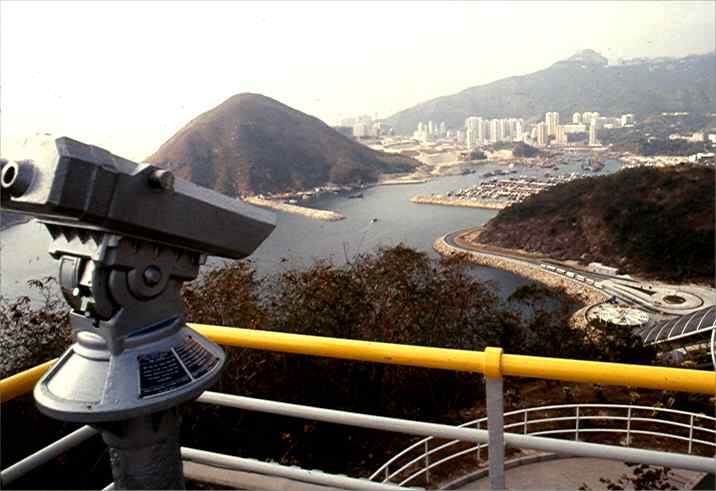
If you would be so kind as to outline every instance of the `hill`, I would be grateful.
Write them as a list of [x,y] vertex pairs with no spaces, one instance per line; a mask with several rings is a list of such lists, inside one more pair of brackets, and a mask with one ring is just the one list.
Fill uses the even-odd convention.
[[180,177],[231,196],[242,194],[267,193],[309,189],[330,182],[341,185],[373,182],[383,173],[410,171],[421,164],[411,158],[377,152],[342,135],[318,119],[291,108],[273,99],[257,94],[244,93],[233,96],[220,105],[194,119],[159,148],[147,161],[173,170]]
[[716,112],[716,53],[678,58],[664,58],[626,62],[620,65],[607,65],[607,60],[593,50],[584,50],[543,70],[531,74],[506,78],[484,85],[472,87],[456,94],[433,99],[397,113],[385,120],[401,134],[412,134],[420,121],[444,121],[452,128],[462,127],[466,118],[473,115],[491,118],[506,117],[524,117],[530,119],[542,119],[547,111],[558,111],[563,119],[570,118],[573,112],[596,111],[610,116],[633,112],[638,117],[666,112],[692,112],[703,113]]
[[611,175],[581,179],[560,185],[532,196],[503,210],[485,225],[479,237],[480,242],[546,254],[556,259],[572,259],[586,262],[599,261],[619,268],[624,272],[675,281],[702,280],[713,282],[714,270],[714,184],[716,175],[713,168],[683,166],[676,168],[639,168],[627,169]]

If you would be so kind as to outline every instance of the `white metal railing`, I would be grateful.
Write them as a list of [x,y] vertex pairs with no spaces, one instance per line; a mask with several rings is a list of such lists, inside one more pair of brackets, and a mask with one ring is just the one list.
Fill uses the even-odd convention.
[[[693,455],[695,444],[709,449],[711,456],[716,450],[716,417],[665,408],[631,405],[573,404],[526,408],[504,413],[505,419],[517,420],[503,425],[506,432],[537,436],[573,434],[576,441],[586,434],[625,434],[624,446],[631,447],[634,435],[645,435],[683,442],[687,455]],[[431,436],[413,443],[395,455],[381,466],[370,476],[370,480],[379,480],[384,483],[394,482],[403,487],[424,475],[425,481],[430,483],[430,473],[446,463],[474,453],[478,464],[487,462],[481,458],[481,452],[488,444],[481,443],[465,448],[460,447],[461,440],[451,440],[437,445],[439,438]],[[479,429],[485,427],[488,418],[484,417],[461,424],[459,428],[475,427]],[[591,422],[624,423],[618,427],[587,426]],[[558,415],[530,418],[531,414],[550,412],[567,415]],[[647,418],[641,413],[649,413]],[[591,411],[600,414],[587,414]],[[657,413],[662,417],[654,418]]]
[[[528,448],[564,454],[629,461],[702,471],[711,471],[713,467],[712,451],[708,458],[692,455],[695,444],[716,449],[716,418],[689,412],[642,406],[584,404],[535,407],[504,413],[504,419],[518,419],[495,429],[504,437],[504,443],[515,448]],[[192,449],[182,449],[183,456],[192,460],[246,471],[267,472],[317,484],[337,486],[339,482],[345,489],[391,489],[406,485],[424,474],[428,478],[431,471],[452,460],[474,452],[478,460],[490,437],[486,417],[457,426],[406,420],[264,400],[207,391],[199,397],[198,402],[359,427],[390,431],[427,437],[411,445],[384,464],[369,479],[358,479],[293,468]],[[626,434],[626,447],[633,443],[632,436],[638,434],[661,437],[688,443],[687,453],[673,453],[551,438],[544,436],[574,433],[577,441],[580,435],[597,432]],[[3,471],[1,477],[3,487],[52,458],[96,434],[95,429],[85,426]],[[600,428],[584,424],[596,420],[626,423],[618,428]],[[590,411],[626,410],[626,415],[586,414]],[[652,427],[634,428],[635,423],[669,427],[672,432],[656,431]],[[467,442],[473,445],[450,453],[446,451],[460,442]],[[574,411],[574,415],[559,416],[539,414],[553,411]],[[548,424],[556,425],[574,422],[568,427],[534,428]],[[657,413],[685,421],[681,421],[652,417]],[[438,438],[448,442],[430,447]],[[640,416],[637,412],[648,412],[652,415]],[[390,481],[400,476],[399,482]],[[376,481],[382,474],[382,480]]]

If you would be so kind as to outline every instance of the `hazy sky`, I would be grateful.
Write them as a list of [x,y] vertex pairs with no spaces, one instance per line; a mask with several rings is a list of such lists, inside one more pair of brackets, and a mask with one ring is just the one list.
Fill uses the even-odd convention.
[[677,56],[714,50],[715,2],[596,2],[344,3],[117,2],[40,3],[1,1],[0,6],[0,132],[3,155],[10,155],[19,141],[38,130],[65,135],[106,147],[119,155],[142,160],[191,119],[238,92],[260,92],[335,125],[341,117],[378,113],[382,117],[423,101],[507,76],[537,71],[584,48],[593,48],[611,59],[642,56]]

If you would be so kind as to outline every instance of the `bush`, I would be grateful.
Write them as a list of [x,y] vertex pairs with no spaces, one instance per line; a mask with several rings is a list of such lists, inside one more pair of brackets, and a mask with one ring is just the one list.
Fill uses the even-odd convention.
[[5,354],[0,363],[0,378],[4,378],[58,356],[68,347],[71,333],[67,308],[65,302],[52,294],[52,284],[56,281],[51,276],[40,280],[28,280],[29,287],[39,290],[43,301],[40,305],[33,305],[31,299],[25,296],[10,301],[0,296],[0,351]]

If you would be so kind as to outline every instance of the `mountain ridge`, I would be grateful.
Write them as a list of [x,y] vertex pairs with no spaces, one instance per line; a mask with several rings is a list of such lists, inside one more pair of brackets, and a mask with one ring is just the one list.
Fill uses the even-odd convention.
[[445,121],[450,128],[461,128],[467,117],[475,115],[489,118],[522,117],[533,120],[541,119],[547,111],[556,111],[570,120],[573,112],[595,111],[610,115],[633,113],[640,116],[672,111],[716,112],[716,82],[713,75],[716,71],[716,52],[677,58],[636,59],[617,65],[609,65],[606,59],[594,50],[582,50],[541,70],[525,75],[518,75],[467,88],[454,94],[437,97],[391,115],[385,121],[402,134],[411,134],[420,121]]

